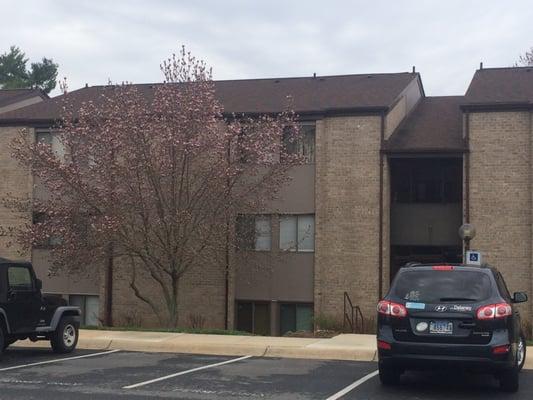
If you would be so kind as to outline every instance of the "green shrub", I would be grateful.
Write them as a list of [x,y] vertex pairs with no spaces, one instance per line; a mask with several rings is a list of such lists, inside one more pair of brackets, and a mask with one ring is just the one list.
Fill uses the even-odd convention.
[[343,326],[343,320],[337,316],[332,315],[328,314],[319,314],[314,316],[313,321],[315,326],[315,330],[325,331],[342,332],[344,331]]

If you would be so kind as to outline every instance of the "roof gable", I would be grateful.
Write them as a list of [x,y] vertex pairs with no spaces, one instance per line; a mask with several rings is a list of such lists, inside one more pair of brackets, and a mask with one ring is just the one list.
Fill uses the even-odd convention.
[[464,100],[464,96],[423,97],[419,103],[400,125],[384,145],[384,150],[388,152],[461,152],[466,148],[462,133],[462,114],[460,106]]
[[43,99],[47,99],[48,97],[45,93],[38,89],[0,89],[0,107],[27,99],[33,97],[40,97]]
[[510,68],[485,68],[476,71],[467,91],[465,97],[465,105],[478,104],[494,105],[503,104],[533,104],[533,67],[512,67]]

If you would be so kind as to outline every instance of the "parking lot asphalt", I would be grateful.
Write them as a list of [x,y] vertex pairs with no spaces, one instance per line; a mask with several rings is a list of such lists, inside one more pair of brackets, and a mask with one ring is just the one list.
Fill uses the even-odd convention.
[[78,350],[68,355],[56,355],[47,348],[14,348],[7,349],[0,361],[0,399],[124,399],[255,399],[319,399],[323,400],[350,399],[376,399],[380,400],[405,399],[531,399],[533,392],[533,370],[523,371],[521,375],[521,388],[517,394],[506,394],[499,391],[497,381],[491,376],[443,372],[408,373],[403,376],[401,384],[393,388],[382,387],[376,374],[377,364],[373,362],[311,360],[278,358],[209,356],[185,354]]

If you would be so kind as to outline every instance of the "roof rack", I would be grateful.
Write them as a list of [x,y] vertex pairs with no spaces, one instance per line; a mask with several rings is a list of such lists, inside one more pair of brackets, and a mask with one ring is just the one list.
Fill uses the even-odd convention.
[[439,266],[444,265],[462,267],[471,267],[484,268],[488,268],[492,267],[487,263],[484,263],[480,266],[464,264],[465,263],[450,263],[446,262],[428,263],[423,263],[415,261],[411,261],[413,262],[409,262],[402,266],[402,267],[407,268],[421,266],[419,267],[428,266]]
[[413,262],[408,262],[402,267],[411,267],[419,265],[421,265],[421,263],[416,261],[411,261]]

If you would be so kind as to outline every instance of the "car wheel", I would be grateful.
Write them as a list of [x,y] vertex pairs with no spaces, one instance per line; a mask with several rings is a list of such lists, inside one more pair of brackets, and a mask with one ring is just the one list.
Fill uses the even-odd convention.
[[501,373],[499,378],[500,382],[500,387],[503,391],[508,392],[517,392],[519,387],[519,369],[516,367],[509,370],[504,371]]
[[525,337],[521,334],[517,347],[517,357],[516,355],[518,371],[521,371],[525,363],[526,357],[526,349],[527,349]]
[[1,326],[0,329],[0,353],[1,355],[7,346],[5,344],[5,333],[3,328]]
[[388,386],[395,385],[399,383],[400,382],[401,370],[391,367],[385,367],[381,365],[379,365],[379,377],[382,384]]
[[12,344],[17,340],[10,339],[6,339],[5,337],[3,344],[3,350],[5,350]]
[[56,329],[51,336],[51,345],[54,352],[59,353],[68,353],[74,350],[76,346],[78,339],[78,328],[77,324],[73,318],[68,316],[66,317],[62,317]]

